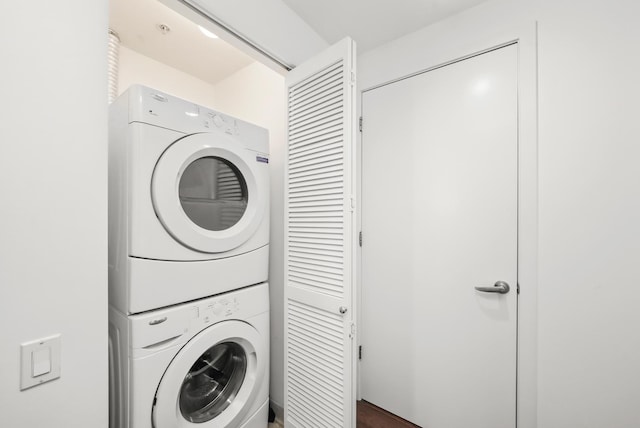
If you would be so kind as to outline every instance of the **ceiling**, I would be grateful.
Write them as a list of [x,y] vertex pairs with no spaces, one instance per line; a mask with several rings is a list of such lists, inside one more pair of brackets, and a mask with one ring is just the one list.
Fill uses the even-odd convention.
[[[250,57],[221,39],[210,39],[200,32],[196,24],[156,0],[109,0],[109,27],[117,33],[123,46],[196,77],[211,84],[215,84],[253,62]],[[157,27],[161,24],[169,26],[170,30],[166,35]]]
[[362,0],[282,0],[331,45],[349,35],[356,43],[359,54],[381,44],[385,43],[479,4],[486,0]]
[[[221,39],[211,39],[204,36],[193,22],[156,0],[110,0],[110,28],[117,32],[123,45],[142,54],[206,81],[215,84],[253,62],[252,58]],[[283,3],[302,19],[330,45],[349,35],[356,41],[359,53],[363,52],[481,3],[487,0],[336,0],[261,0]],[[171,31],[163,33],[159,28],[160,24],[167,25]]]

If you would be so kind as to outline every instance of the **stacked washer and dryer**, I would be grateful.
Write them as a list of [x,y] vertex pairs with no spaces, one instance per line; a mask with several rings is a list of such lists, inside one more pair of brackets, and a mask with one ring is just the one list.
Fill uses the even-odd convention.
[[268,266],[269,212],[268,132],[259,127],[143,86],[133,86],[110,106],[109,183],[109,280],[110,428],[168,428],[185,427],[266,428],[268,415],[269,328]]

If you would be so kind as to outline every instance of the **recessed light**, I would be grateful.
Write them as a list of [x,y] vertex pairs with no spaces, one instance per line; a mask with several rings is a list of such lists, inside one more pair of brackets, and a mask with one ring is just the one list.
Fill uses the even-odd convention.
[[217,35],[205,28],[201,26],[198,26],[199,30],[206,36],[213,39],[217,39],[218,37]]

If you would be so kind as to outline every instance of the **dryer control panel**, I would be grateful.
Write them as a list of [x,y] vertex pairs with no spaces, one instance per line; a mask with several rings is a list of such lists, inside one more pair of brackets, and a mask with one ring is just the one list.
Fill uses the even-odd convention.
[[[154,124],[161,121],[162,126],[167,126],[167,122],[177,130],[186,130],[192,132],[199,132],[215,130],[224,132],[230,135],[240,135],[240,128],[236,119],[185,100],[162,93],[162,92],[143,87],[137,87],[139,94],[136,98],[140,101],[140,110],[136,113],[146,123]],[[137,121],[132,116],[131,121]]]
[[140,85],[134,85],[127,91],[129,99],[129,123],[138,122],[159,126],[187,134],[206,132],[219,133],[235,137],[249,149],[269,154],[268,141],[268,130],[233,117],[168,94]]

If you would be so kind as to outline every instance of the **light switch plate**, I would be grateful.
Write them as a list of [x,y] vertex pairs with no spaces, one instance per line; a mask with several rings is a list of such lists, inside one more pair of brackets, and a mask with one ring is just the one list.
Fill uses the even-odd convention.
[[33,341],[27,342],[21,344],[21,378],[20,389],[24,390],[44,383],[59,378],[60,374],[61,337],[59,334]]

